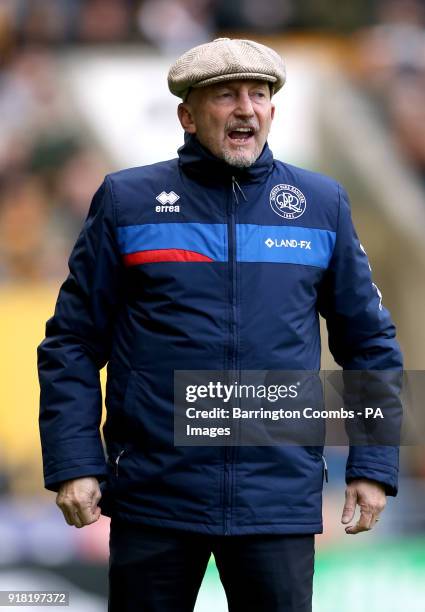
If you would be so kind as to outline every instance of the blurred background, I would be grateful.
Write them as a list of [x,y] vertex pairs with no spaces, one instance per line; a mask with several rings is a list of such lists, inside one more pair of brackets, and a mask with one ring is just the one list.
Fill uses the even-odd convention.
[[[143,0],[0,0],[0,340],[0,589],[62,589],[70,591],[71,610],[86,612],[106,610],[109,519],[80,530],[66,526],[52,494],[43,490],[38,424],[38,390],[35,349],[44,335],[45,320],[51,316],[59,287],[67,273],[67,260],[95,191],[107,172],[174,157],[183,135],[176,118],[177,99],[167,91],[167,68],[182,51],[219,36],[254,38],[275,48],[287,61],[288,82],[275,98],[277,111],[269,141],[276,158],[331,175],[345,185],[351,198],[355,223],[372,265],[375,280],[396,323],[407,370],[425,370],[425,196],[425,4],[420,0]],[[381,521],[375,531],[348,538],[339,522],[343,503],[346,448],[327,448],[330,479],[324,494],[325,534],[317,537],[314,612],[425,610],[425,451],[419,444],[401,449],[400,496],[390,500]],[[212,557],[197,602],[196,612],[228,610]],[[322,367],[333,368],[332,360],[325,349]]]

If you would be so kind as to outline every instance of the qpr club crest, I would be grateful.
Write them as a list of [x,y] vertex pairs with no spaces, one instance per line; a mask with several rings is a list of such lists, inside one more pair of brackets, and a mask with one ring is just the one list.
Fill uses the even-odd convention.
[[302,192],[297,188],[291,185],[285,184],[278,184],[270,191],[270,205],[274,212],[285,219],[297,219],[303,214],[306,208],[306,199]]

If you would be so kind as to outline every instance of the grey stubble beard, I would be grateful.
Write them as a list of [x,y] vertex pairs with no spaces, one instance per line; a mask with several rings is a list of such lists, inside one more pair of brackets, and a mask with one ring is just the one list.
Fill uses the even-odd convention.
[[258,146],[256,146],[253,152],[248,156],[245,155],[243,147],[239,147],[240,154],[236,151],[237,152],[232,152],[225,148],[223,150],[223,158],[225,162],[231,166],[238,168],[245,168],[249,167],[254,164],[260,155],[261,151],[260,151]]

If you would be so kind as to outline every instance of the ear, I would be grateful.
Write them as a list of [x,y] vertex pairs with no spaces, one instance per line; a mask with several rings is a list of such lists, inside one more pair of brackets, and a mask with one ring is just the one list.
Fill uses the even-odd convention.
[[182,127],[187,132],[191,134],[196,134],[196,126],[195,122],[190,105],[185,102],[179,104],[177,111],[178,117]]
[[275,106],[272,102],[270,111],[271,113],[271,120],[275,119],[274,118],[275,112]]

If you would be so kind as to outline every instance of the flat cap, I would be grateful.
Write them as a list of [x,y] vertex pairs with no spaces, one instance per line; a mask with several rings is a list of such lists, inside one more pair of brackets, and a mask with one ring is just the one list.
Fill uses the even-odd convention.
[[203,87],[219,82],[237,79],[251,79],[268,81],[273,84],[273,93],[277,92],[284,84],[286,79],[285,66],[283,60],[273,49],[254,41],[242,39],[219,38],[211,42],[197,46],[189,50],[179,57],[171,67],[168,74],[168,85],[171,93],[185,100],[190,89]]

